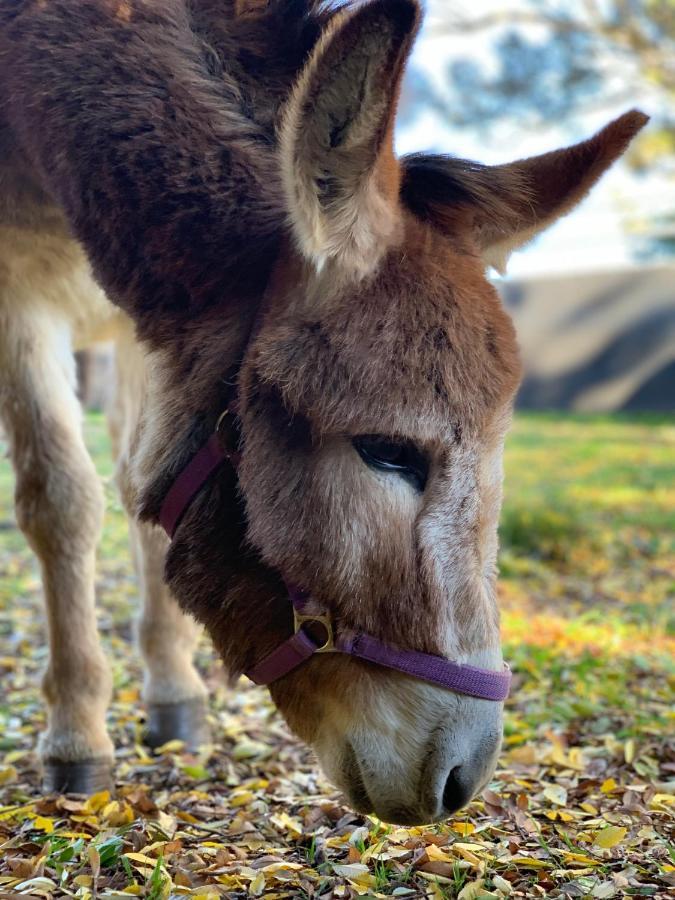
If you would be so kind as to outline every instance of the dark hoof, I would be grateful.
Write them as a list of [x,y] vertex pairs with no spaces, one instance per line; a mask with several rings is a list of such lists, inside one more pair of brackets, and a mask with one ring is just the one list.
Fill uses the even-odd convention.
[[68,762],[48,760],[43,763],[43,792],[48,793],[73,793],[90,795],[106,790],[112,790],[114,786],[111,761],[104,759],[94,759],[74,762]]
[[145,742],[151,749],[155,749],[172,740],[182,740],[188,750],[195,751],[204,745],[210,743],[210,731],[206,719],[207,704],[204,698],[193,699],[170,704],[153,704],[148,706],[147,728],[145,735]]

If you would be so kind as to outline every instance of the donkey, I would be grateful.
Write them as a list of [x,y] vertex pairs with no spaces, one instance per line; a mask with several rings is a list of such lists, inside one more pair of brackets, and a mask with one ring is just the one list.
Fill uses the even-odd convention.
[[[52,654],[44,684],[50,719],[40,750],[53,787],[95,788],[109,774],[113,751],[103,720],[111,686],[95,632],[92,579],[101,494],[81,439],[73,392],[69,342],[112,321],[125,348],[120,409],[120,487],[140,540],[146,599],[140,634],[149,674],[144,695],[162,730],[202,727],[204,689],[192,664],[193,617],[205,626],[233,679],[245,671],[264,684],[293,730],[313,747],[326,772],[357,810],[399,823],[438,821],[470,800],[493,774],[501,741],[504,680],[496,597],[496,564],[502,449],[521,372],[514,330],[485,271],[504,268],[508,255],[576,205],[648,120],[633,110],[574,147],[496,167],[429,154],[396,159],[393,136],[401,80],[421,18],[418,0],[371,0],[338,8],[309,0],[235,4],[218,0],[12,0],[0,9],[0,108],[4,123],[2,318],[2,408],[17,474],[17,518],[42,562]],[[166,550],[163,586],[156,573]]]

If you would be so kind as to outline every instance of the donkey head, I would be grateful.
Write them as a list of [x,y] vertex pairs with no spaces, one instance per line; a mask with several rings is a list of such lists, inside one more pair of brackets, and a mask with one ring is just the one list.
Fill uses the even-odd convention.
[[[389,644],[495,670],[502,668],[496,595],[497,524],[501,500],[502,446],[521,372],[513,327],[485,273],[486,265],[503,266],[507,255],[577,203],[646,121],[640,113],[627,113],[584,144],[496,168],[448,158],[420,156],[396,160],[392,138],[401,77],[420,20],[417,0],[377,0],[334,16],[317,45],[286,107],[280,130],[279,150],[289,229],[239,374],[242,456],[238,474],[250,553],[228,562],[228,582],[210,611],[199,611],[233,672],[249,666],[290,634],[291,609],[281,580],[298,585],[331,616],[335,627],[366,632]],[[501,741],[503,704],[453,693],[404,675],[335,654],[318,655],[271,685],[272,696],[294,730],[314,747],[327,773],[358,809],[401,824],[439,819],[466,803],[491,778]],[[170,582],[187,608],[202,572],[216,570],[201,544],[222,555],[223,533],[214,526],[217,489],[190,523],[193,533],[175,542],[167,564]]]
[[[392,137],[402,72],[418,25],[419,9],[415,0],[380,0],[336,16],[317,46],[285,110],[280,136],[280,161],[292,236],[272,278],[259,328],[248,350],[240,377],[244,450],[239,480],[247,505],[248,539],[269,566],[316,597],[338,624],[368,632],[389,643],[496,670],[502,666],[495,584],[503,441],[521,371],[513,327],[485,273],[486,263],[502,267],[507,254],[577,203],[645,121],[639,113],[627,114],[583,145],[494,168],[439,157],[394,158]],[[327,655],[316,658],[271,686],[273,697],[295,731],[314,746],[325,769],[357,808],[400,823],[438,819],[467,802],[491,778],[501,740],[501,704],[451,693],[385,669]]]

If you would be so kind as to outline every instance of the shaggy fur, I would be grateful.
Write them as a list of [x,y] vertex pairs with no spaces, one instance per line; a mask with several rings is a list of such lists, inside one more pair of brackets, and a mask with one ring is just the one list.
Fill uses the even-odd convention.
[[[486,258],[497,261],[577,202],[646,121],[640,113],[627,114],[578,147],[499,167],[422,156],[396,161],[392,142],[398,87],[421,14],[416,0],[377,0],[336,13],[329,5],[308,2],[222,3],[209,0],[51,0],[48,4],[20,0],[0,8],[0,79],[3,111],[15,142],[34,166],[33,182],[52,196],[87,253],[106,294],[132,317],[146,352],[143,403],[123,454],[122,488],[128,507],[154,523],[170,483],[210,433],[238,384],[244,452],[238,478],[225,466],[188,509],[167,557],[165,578],[183,608],[204,623],[234,676],[291,633],[291,613],[280,574],[310,590],[340,625],[364,629],[387,641],[495,668],[501,666],[495,584],[496,530],[501,494],[501,450],[520,373],[514,330],[484,272]],[[272,687],[275,700],[297,732],[315,745],[327,770],[359,807],[402,822],[439,818],[447,772],[461,773],[460,803],[481,787],[494,767],[501,727],[501,706],[455,695],[349,659],[326,656],[313,660]],[[398,477],[368,469],[353,449],[352,438],[367,433],[413,442],[430,462],[429,481],[423,494]]]

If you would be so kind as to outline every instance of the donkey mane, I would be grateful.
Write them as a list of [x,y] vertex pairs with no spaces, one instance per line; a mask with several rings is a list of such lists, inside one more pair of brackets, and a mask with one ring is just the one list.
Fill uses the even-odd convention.
[[[285,99],[292,81],[304,65],[328,23],[345,4],[346,0],[339,3],[328,0],[272,0],[262,6],[260,0],[229,0],[228,14],[223,17],[222,0],[192,0],[190,8],[192,29],[201,39],[205,59],[211,75],[221,78],[224,72],[235,75],[240,97],[242,112],[250,119],[269,126],[269,139],[273,139],[274,115],[269,96],[276,94],[279,101]],[[257,95],[264,88],[264,101]]]

